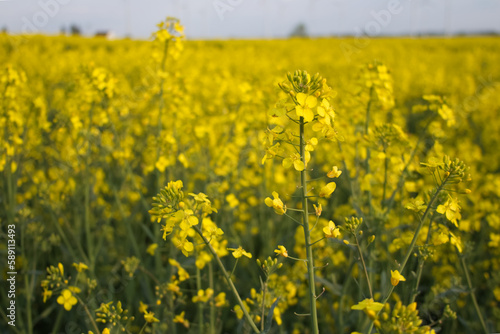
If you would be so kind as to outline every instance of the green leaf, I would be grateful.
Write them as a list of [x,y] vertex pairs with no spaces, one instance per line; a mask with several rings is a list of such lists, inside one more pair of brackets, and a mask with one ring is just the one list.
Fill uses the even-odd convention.
[[275,302],[274,302],[269,310],[265,324],[265,328],[262,334],[266,334],[269,333],[270,330],[272,325],[273,316],[274,308],[276,307],[279,300],[279,298],[277,298]]

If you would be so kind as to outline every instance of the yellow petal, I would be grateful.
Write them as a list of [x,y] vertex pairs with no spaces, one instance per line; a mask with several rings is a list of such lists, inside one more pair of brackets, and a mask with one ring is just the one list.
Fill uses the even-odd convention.
[[317,98],[314,96],[308,96],[305,102],[306,106],[310,108],[312,108],[316,106],[317,104]]
[[293,163],[294,167],[297,171],[303,171],[305,167],[303,162],[299,160],[295,160]]
[[303,93],[298,93],[296,96],[297,101],[301,106],[305,106],[306,98],[307,100],[307,95]]
[[287,158],[283,160],[282,163],[283,167],[286,168],[290,168],[292,165],[292,160],[288,158]]
[[305,122],[309,122],[313,121],[314,117],[314,114],[312,110],[308,108],[305,108],[304,111],[304,120]]

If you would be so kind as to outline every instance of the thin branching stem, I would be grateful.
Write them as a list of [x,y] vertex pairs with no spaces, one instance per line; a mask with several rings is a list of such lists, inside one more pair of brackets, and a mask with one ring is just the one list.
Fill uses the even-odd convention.
[[[414,287],[412,296],[410,301],[412,304],[415,300],[418,294],[418,290],[425,262],[425,259],[421,258],[419,258],[418,264],[418,268],[417,270],[415,287]],[[435,213],[434,213],[430,220],[429,227],[425,244],[425,246],[428,245],[431,239],[432,226],[434,219]]]
[[255,333],[261,333],[257,327],[253,321],[245,306],[244,305],[242,300],[229,274],[226,270],[220,258],[212,246],[203,234],[201,230],[198,226],[193,226],[193,227],[203,240],[208,248],[210,252],[216,261],[226,280],[232,292],[243,312],[245,318]]
[[464,256],[459,252],[458,248],[454,247],[456,248],[457,255],[459,256],[461,265],[465,276],[466,278],[467,284],[469,291],[469,293],[473,302],[474,308],[481,324],[481,326],[485,334],[491,333],[488,330],[480,309],[476,298],[474,292],[469,272],[466,265]]
[[312,246],[317,243],[318,243],[323,240],[327,238],[325,237],[322,238],[310,244],[310,246]]
[[77,299],[80,304],[84,309],[84,310],[90,321],[93,327],[96,332],[96,334],[101,334],[101,333],[96,323],[87,306],[83,301],[78,295],[79,294],[73,294]]
[[264,325],[265,307],[265,299],[267,291],[267,277],[265,282],[263,282],[262,292],[262,296],[261,315],[261,331],[264,331]]
[[285,213],[285,217],[286,216],[296,223],[301,226],[303,226],[303,225],[302,223],[291,216]]
[[358,251],[360,258],[364,271],[367,282],[368,288],[369,288],[370,298],[374,299],[373,298],[373,293],[371,285],[370,278],[368,274],[367,268],[365,263],[364,258],[356,233],[353,233],[356,243],[356,247]]

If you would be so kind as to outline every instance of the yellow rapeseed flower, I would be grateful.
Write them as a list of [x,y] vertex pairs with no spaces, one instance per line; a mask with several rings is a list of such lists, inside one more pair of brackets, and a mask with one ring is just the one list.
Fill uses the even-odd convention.
[[207,290],[201,290],[203,289],[198,290],[197,295],[192,297],[192,302],[196,303],[199,302],[205,303],[212,297],[214,293],[213,289],[209,288],[205,289]]
[[400,274],[398,270],[392,271],[391,269],[391,283],[393,286],[397,286],[400,281],[406,281],[405,277]]
[[338,178],[342,173],[342,171],[338,169],[338,167],[337,166],[333,166],[331,171],[328,172],[327,175],[328,178]]
[[241,307],[239,306],[241,305],[236,305],[234,308],[234,312],[235,312],[238,319],[242,319],[244,314],[244,313]]
[[268,197],[265,199],[265,203],[268,207],[272,207],[275,211],[277,214],[282,215],[287,212],[286,211],[286,206],[285,206],[280,198],[278,193],[274,191],[272,194],[274,198],[275,199],[270,199],[272,198]]
[[88,266],[85,264],[81,262],[80,263],[76,264],[78,263],[73,263],[73,265],[79,273],[88,269]]
[[283,167],[288,168],[290,168],[293,164],[294,169],[298,171],[301,171],[305,169],[305,165],[303,161],[301,160],[301,156],[297,153],[292,153],[294,154],[290,154],[287,158],[283,159],[282,163]]
[[336,188],[336,184],[335,182],[331,182],[322,187],[319,194],[320,197],[328,197],[333,193]]
[[284,246],[280,245],[277,247],[279,248],[273,251],[278,255],[280,255],[284,257],[288,257],[288,253],[286,248]]
[[252,254],[246,251],[241,247],[243,246],[239,246],[239,248],[235,249],[231,248],[227,248],[228,250],[233,251],[232,256],[233,254],[234,258],[238,259],[242,256],[245,256],[249,258],[252,258]]
[[189,325],[189,321],[184,318],[185,314],[185,311],[184,311],[180,314],[175,316],[174,318],[174,322],[177,323],[181,323],[185,328],[189,328],[190,324]]
[[362,301],[357,304],[352,306],[351,309],[356,310],[365,310],[378,312],[379,311],[383,308],[383,304],[381,303],[376,302],[371,298]]
[[143,303],[144,302],[140,301],[140,305],[138,309],[140,313],[146,313],[148,308],[148,305]]
[[159,322],[159,319],[155,318],[153,312],[148,312],[146,311],[144,315],[144,318],[147,323],[150,323]]
[[43,298],[43,302],[45,303],[47,299],[48,299],[52,296],[53,292],[54,291],[49,290],[46,288],[45,287],[42,294]]
[[227,305],[226,297],[226,293],[225,292],[221,292],[214,298],[215,302],[215,306],[218,307],[222,307],[226,305]]
[[334,222],[330,220],[328,224],[328,226],[324,227],[323,230],[324,233],[326,238],[336,238],[341,235],[338,227],[337,228]]
[[445,214],[446,218],[450,221],[457,227],[458,227],[458,220],[462,218],[460,212],[461,208],[458,203],[458,199],[450,197],[449,197],[446,203],[438,206],[436,210],[438,213]]
[[295,107],[297,116],[302,117],[304,118],[304,122],[309,122],[313,121],[314,117],[314,113],[311,108],[314,108],[317,104],[317,98],[313,96],[309,96],[303,93],[298,93],[296,96],[297,102],[300,104]]
[[146,252],[150,254],[152,256],[154,256],[156,250],[158,246],[158,244],[156,243],[152,243],[154,244],[151,244],[147,247]]
[[77,298],[73,296],[72,292],[68,289],[64,289],[61,293],[61,295],[57,298],[57,302],[62,305],[63,305],[66,310],[70,311],[73,305],[77,304]]

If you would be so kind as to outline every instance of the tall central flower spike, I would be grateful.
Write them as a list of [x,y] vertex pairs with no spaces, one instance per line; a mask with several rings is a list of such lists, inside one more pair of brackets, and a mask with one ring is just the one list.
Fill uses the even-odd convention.
[[[271,123],[275,125],[268,128],[264,139],[266,151],[261,163],[278,158],[282,160],[282,166],[287,169],[293,167],[300,175],[299,197],[302,203],[300,209],[289,208],[303,217],[289,217],[300,225],[304,232],[304,241],[307,259],[303,259],[307,265],[308,293],[310,308],[311,334],[319,334],[318,317],[316,303],[317,295],[315,289],[315,271],[312,247],[311,233],[315,225],[311,228],[309,220],[309,198],[318,197],[328,197],[336,190],[336,182],[330,182],[322,185],[323,181],[316,187],[311,186],[311,190],[319,188],[319,192],[315,191],[316,196],[308,192],[308,173],[312,170],[307,168],[312,155],[321,140],[339,139],[333,125],[335,114],[329,100],[334,94],[323,78],[318,73],[311,77],[306,71],[297,71],[293,74],[287,73],[287,81],[278,84],[281,89],[280,98],[274,107],[269,111],[268,115],[274,118]],[[286,206],[275,190],[272,197],[265,198],[265,204],[269,207],[273,208],[276,214],[289,216]],[[330,225],[324,228],[325,237],[338,237],[340,233],[331,220]],[[318,219],[321,215],[322,207],[320,203],[313,204],[315,214]],[[339,177],[342,172],[335,167],[327,176],[331,178]],[[290,258],[284,246],[279,246],[275,253]]]
[[[277,84],[283,92],[279,100],[274,107],[269,110],[269,117],[279,118],[284,116],[298,124],[302,122],[311,126],[312,131],[317,133],[306,140],[307,144],[305,148],[305,159],[302,159],[296,149],[290,150],[290,145],[297,147],[298,133],[290,129],[286,129],[280,125],[267,129],[265,140],[266,152],[262,160],[262,164],[277,157],[282,159],[282,165],[286,168],[294,167],[298,172],[305,169],[311,157],[311,153],[321,138],[343,140],[338,134],[334,127],[335,113],[330,100],[337,94],[327,84],[325,79],[318,74],[312,76],[305,71],[296,71],[287,75],[287,80]],[[280,124],[279,120],[275,124]]]

